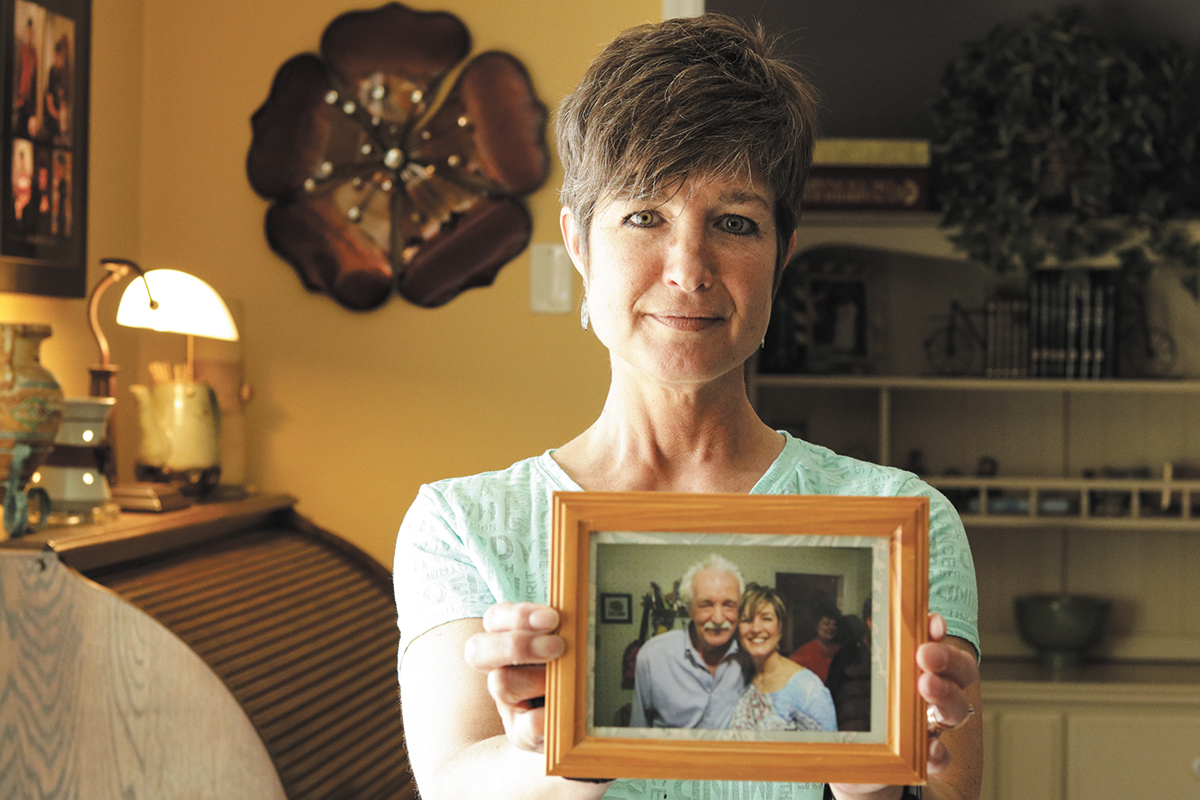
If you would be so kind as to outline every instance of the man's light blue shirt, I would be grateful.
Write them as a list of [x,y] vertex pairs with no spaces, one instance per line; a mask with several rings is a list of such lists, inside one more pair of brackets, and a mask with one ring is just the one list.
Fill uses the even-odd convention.
[[630,727],[664,727],[675,728],[728,729],[737,701],[745,689],[744,673],[735,658],[738,646],[735,638],[713,674],[692,642],[688,629],[670,631],[652,638],[639,650],[636,663],[633,709]]

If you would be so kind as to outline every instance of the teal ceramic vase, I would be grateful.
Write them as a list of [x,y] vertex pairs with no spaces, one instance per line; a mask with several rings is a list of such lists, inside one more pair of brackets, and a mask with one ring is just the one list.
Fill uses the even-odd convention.
[[[62,389],[52,373],[40,364],[40,345],[51,333],[50,325],[0,323],[0,472],[5,478],[4,524],[9,535],[18,536],[28,532],[28,499],[25,487],[33,473],[48,455],[61,422],[65,404]],[[47,504],[43,504],[41,520],[46,517]]]

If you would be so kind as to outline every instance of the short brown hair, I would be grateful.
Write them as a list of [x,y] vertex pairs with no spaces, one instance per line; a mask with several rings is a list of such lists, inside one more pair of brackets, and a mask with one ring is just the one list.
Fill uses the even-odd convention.
[[564,99],[557,116],[558,149],[566,172],[560,196],[577,221],[584,249],[597,202],[607,196],[653,197],[693,175],[760,178],[774,195],[778,245],[777,284],[787,243],[799,219],[803,185],[812,156],[816,118],[816,93],[810,83],[778,54],[776,41],[766,35],[760,24],[750,27],[726,15],[707,14],[632,27],[618,35],[592,62],[577,89]]
[[785,603],[782,597],[774,588],[751,582],[746,587],[740,602],[738,618],[740,622],[751,620],[760,605],[767,603],[773,606],[781,631],[785,631],[790,617]]

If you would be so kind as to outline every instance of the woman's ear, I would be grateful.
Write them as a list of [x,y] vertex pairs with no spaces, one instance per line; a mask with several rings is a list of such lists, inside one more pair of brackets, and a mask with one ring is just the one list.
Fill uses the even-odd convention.
[[565,246],[574,266],[586,283],[587,276],[585,266],[585,260],[583,256],[581,232],[573,214],[567,206],[562,206],[560,213],[560,226]]

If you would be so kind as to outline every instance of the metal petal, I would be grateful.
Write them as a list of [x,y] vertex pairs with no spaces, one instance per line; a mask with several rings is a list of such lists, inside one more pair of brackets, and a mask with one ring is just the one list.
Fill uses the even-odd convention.
[[404,297],[418,306],[435,307],[445,304],[466,289],[490,285],[501,268],[526,248],[531,234],[532,223],[529,213],[520,201],[508,197],[483,199],[456,219],[452,227],[421,246],[398,281],[399,291]]
[[373,10],[348,12],[334,19],[323,34],[320,51],[335,72],[350,85],[357,85],[377,74],[402,77],[427,96],[438,79],[466,57],[471,47],[470,33],[458,18],[449,13],[416,11],[394,2]]
[[528,74],[520,62],[508,53],[490,51],[473,58],[460,75],[443,104],[429,121],[411,136],[408,146],[414,159],[451,168],[467,180],[483,178],[506,193],[527,194],[541,187],[549,174],[550,158],[545,139],[547,109],[536,97]]
[[327,294],[344,306],[353,310],[368,310],[379,306],[390,297],[393,284],[393,273],[386,253],[341,212],[328,195],[274,203],[267,213],[266,232],[271,248],[292,265],[307,288]]
[[247,160],[247,173],[254,191],[266,198],[280,198],[302,190],[308,180],[323,180],[321,165],[353,162],[364,137],[361,127],[326,99],[331,87],[325,66],[316,55],[301,54],[284,63],[277,72],[267,99],[251,118],[253,137]]

